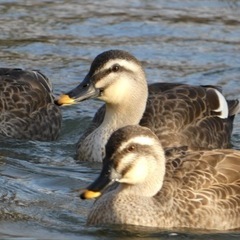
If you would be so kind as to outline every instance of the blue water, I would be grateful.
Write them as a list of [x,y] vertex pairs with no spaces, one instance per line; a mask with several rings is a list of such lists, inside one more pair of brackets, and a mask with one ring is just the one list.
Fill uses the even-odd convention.
[[[149,82],[165,81],[195,84],[214,84],[222,86],[226,96],[230,98],[240,98],[240,1],[234,0],[184,0],[180,1],[172,0],[167,1],[137,0],[123,2],[115,0],[96,1],[60,0],[53,1],[45,0],[0,0],[0,67],[19,67],[27,69],[39,69],[50,78],[53,83],[56,96],[76,86],[85,76],[94,57],[105,50],[116,48],[129,51],[143,62]],[[174,240],[187,239],[240,239],[240,232],[228,232],[224,233],[182,230],[163,231],[155,229],[135,228],[131,227],[89,228],[85,226],[86,217],[92,202],[84,202],[79,199],[77,189],[83,188],[96,177],[101,166],[97,164],[83,163],[77,164],[74,159],[75,144],[101,103],[97,101],[92,100],[67,108],[63,108],[63,128],[59,141],[48,143],[31,141],[1,140],[0,153],[0,238],[19,239],[111,239],[115,238],[128,239],[170,239]],[[234,148],[240,149],[240,119],[238,115],[235,122],[233,141]]]

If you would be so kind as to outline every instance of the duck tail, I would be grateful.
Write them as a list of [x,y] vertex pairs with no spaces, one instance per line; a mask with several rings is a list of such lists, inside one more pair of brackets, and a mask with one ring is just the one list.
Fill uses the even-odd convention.
[[227,100],[229,111],[229,117],[233,117],[233,119],[235,115],[239,113],[240,113],[240,102],[237,98],[236,100]]

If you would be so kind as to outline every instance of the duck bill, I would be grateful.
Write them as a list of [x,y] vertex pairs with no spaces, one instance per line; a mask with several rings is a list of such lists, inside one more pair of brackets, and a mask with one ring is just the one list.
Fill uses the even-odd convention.
[[59,98],[59,99],[54,102],[58,105],[68,105],[75,104],[82,101],[89,99],[98,97],[100,94],[100,90],[94,87],[94,85],[88,75],[85,78],[77,87],[70,91],[65,94],[62,94]]
[[[105,189],[116,181],[116,177],[113,178],[112,168],[111,165],[112,165],[111,162],[106,160],[106,162],[103,166],[102,170],[98,178],[81,193],[80,196],[81,199],[90,199],[99,197]],[[114,175],[114,176],[116,176],[115,172]]]

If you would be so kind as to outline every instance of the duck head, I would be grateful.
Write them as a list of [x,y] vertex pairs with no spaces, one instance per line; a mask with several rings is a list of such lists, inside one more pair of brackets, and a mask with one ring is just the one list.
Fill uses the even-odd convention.
[[138,94],[147,99],[147,85],[144,71],[140,62],[133,56],[129,53],[125,51],[119,50],[110,50],[100,54],[96,57],[92,63],[89,71],[82,82],[75,88],[68,92],[64,94],[62,94],[56,102],[59,105],[65,105],[74,104],[88,99],[95,98],[99,99],[107,103],[114,104],[122,103],[126,97],[127,93],[135,95],[136,89],[143,89],[143,91]]
[[131,125],[119,129],[112,134],[106,146],[106,156],[103,161],[103,165],[102,170],[98,178],[81,193],[80,198],[85,199],[98,198],[107,187],[115,182],[120,183],[119,190],[134,194],[140,194],[146,196],[153,196],[161,189],[165,171],[165,158],[164,151],[157,137],[152,133],[150,129],[136,125]]

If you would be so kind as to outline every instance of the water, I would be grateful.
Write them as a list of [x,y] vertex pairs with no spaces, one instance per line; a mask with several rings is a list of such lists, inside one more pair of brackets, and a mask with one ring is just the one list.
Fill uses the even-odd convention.
[[[50,78],[53,83],[56,96],[72,88],[83,79],[93,58],[104,50],[116,48],[129,51],[143,62],[149,82],[164,81],[197,84],[215,84],[223,87],[225,95],[231,98],[240,98],[240,16],[240,1],[234,0],[185,0],[181,1],[171,0],[167,1],[137,0],[123,2],[115,0],[96,1],[88,0],[83,1],[73,0],[0,0],[0,66],[5,67],[17,67],[40,70]],[[100,168],[99,164],[82,163],[78,164],[74,161],[75,144],[101,102],[91,100],[72,107],[62,109],[64,121],[61,137],[56,142],[48,143],[29,141],[1,140],[0,153],[0,203],[0,238],[11,239],[83,239],[139,239],[139,238],[171,240],[190,239],[239,239],[240,232],[228,232],[224,233],[197,231],[161,231],[156,229],[134,228],[91,228],[85,227],[86,215],[93,202],[84,202],[79,199],[77,189],[83,188],[96,177]],[[233,139],[234,147],[240,149],[240,118],[236,117]]]

